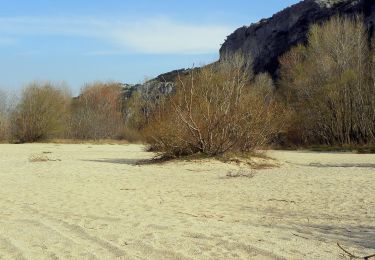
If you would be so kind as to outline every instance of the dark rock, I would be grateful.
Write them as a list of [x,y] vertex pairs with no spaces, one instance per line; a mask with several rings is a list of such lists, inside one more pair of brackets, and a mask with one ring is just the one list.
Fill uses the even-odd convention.
[[[307,36],[310,26],[315,23],[322,23],[336,15],[363,15],[368,28],[370,37],[374,34],[375,27],[375,0],[305,0],[288,8],[287,8],[267,19],[263,19],[257,23],[239,28],[228,37],[220,50],[220,55],[221,59],[227,54],[232,54],[237,51],[241,51],[246,54],[250,54],[253,58],[254,73],[269,72],[273,77],[277,77],[277,73],[279,66],[278,59],[282,55],[296,45],[307,41]],[[187,75],[192,69],[181,69],[162,74],[142,84],[128,85],[130,84],[123,84],[125,98],[130,98],[133,93],[137,92],[144,97],[151,97],[156,98],[161,94],[169,94],[173,91],[177,77]]]
[[252,25],[239,28],[233,33],[227,37],[227,39],[220,49],[220,56],[231,54],[237,51],[241,51],[244,53],[250,53],[253,58],[254,73],[269,72],[275,77],[279,66],[278,58],[297,44],[306,42],[309,28],[313,23],[321,23],[336,15],[359,15],[363,14],[371,37],[374,33],[375,15],[375,0],[305,0],[276,14],[268,19],[264,19]]

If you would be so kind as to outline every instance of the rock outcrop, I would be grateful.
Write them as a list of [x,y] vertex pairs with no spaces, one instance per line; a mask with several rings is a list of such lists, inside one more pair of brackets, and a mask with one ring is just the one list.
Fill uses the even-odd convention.
[[[276,78],[279,65],[278,60],[280,56],[297,44],[306,42],[309,28],[313,23],[321,23],[326,21],[335,15],[363,15],[371,37],[374,33],[375,19],[375,0],[305,0],[274,15],[270,18],[262,20],[249,26],[245,26],[238,29],[228,36],[220,51],[221,58],[227,54],[231,54],[239,50],[246,54],[251,54],[255,73],[268,72]],[[145,96],[157,96],[161,94],[168,94],[172,92],[174,88],[174,82],[178,75],[186,75],[191,70],[187,69],[179,69],[163,74],[142,84],[137,84],[133,85],[123,84],[125,98],[129,98],[133,93],[137,92]]]
[[153,79],[147,81],[141,84],[122,84],[123,90],[123,94],[125,99],[129,99],[134,93],[138,93],[144,97],[150,97],[154,98],[160,95],[164,95],[172,93],[175,85],[175,81],[177,77],[185,75],[189,73],[190,69],[179,69],[181,70],[176,70],[162,74]]
[[374,35],[375,13],[375,0],[305,0],[276,14],[270,18],[261,20],[257,23],[237,29],[235,32],[228,36],[220,51],[221,58],[225,55],[240,51],[251,54],[253,59],[253,64],[255,73],[264,72],[268,72],[277,77],[277,72],[279,65],[278,58],[297,44],[306,42],[309,28],[312,24],[325,22],[334,15],[363,15],[370,34]]

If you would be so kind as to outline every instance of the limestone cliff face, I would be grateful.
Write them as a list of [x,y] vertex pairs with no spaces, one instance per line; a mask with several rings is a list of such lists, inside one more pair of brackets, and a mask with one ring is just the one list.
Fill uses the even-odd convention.
[[125,99],[129,99],[135,92],[141,95],[145,98],[149,97],[150,98],[156,98],[160,95],[164,95],[169,94],[173,92],[175,86],[174,82],[179,75],[182,76],[186,75],[192,70],[188,69],[179,69],[181,70],[176,70],[162,74],[153,79],[147,81],[141,84],[122,84],[123,90],[123,94]]
[[313,23],[321,23],[338,14],[343,15],[351,15],[364,14],[365,21],[371,35],[374,33],[375,15],[375,0],[305,0],[276,14],[270,18],[262,20],[254,24],[240,28],[228,36],[220,51],[221,56],[238,51],[251,54],[253,58],[254,72],[269,72],[275,77],[279,66],[278,58],[296,44],[306,42],[309,28]]
[[[305,0],[276,14],[270,18],[261,20],[257,23],[239,28],[234,32],[228,36],[220,51],[221,56],[241,50],[246,54],[251,54],[253,58],[254,68],[255,73],[264,72],[269,72],[276,78],[279,65],[278,62],[279,57],[286,52],[299,43],[306,42],[309,28],[313,23],[321,23],[336,15],[354,15],[363,14],[369,31],[370,35],[374,34],[375,18],[375,0]],[[180,75],[186,75],[190,70],[181,69],[169,72],[161,75],[142,84],[130,85],[124,84],[124,94],[125,98],[129,98],[133,93],[137,92],[145,96],[157,96],[161,94],[167,94],[173,92],[174,86],[173,81]]]

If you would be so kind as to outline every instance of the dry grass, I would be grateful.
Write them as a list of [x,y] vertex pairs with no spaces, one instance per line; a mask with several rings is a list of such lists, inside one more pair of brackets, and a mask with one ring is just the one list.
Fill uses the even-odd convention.
[[43,154],[33,154],[29,156],[29,162],[47,162],[51,159],[47,158],[49,157]]
[[221,157],[217,157],[217,159],[223,162],[228,163],[234,163],[240,165],[245,165],[250,168],[254,170],[258,170],[275,168],[280,167],[280,163],[278,161],[267,156],[262,152],[254,151],[255,152],[245,153],[230,153],[225,155]]
[[221,156],[212,157],[203,153],[199,153],[181,157],[168,157],[163,155],[155,157],[153,160],[149,160],[143,161],[139,163],[140,165],[145,164],[156,164],[174,161],[195,162],[193,163],[205,162],[203,161],[214,159],[218,161],[230,164],[234,164],[242,167],[247,170],[241,170],[241,172],[229,172],[227,177],[253,177],[253,171],[257,170],[261,170],[277,168],[281,166],[280,162],[274,159],[269,157],[262,152],[256,151],[249,153],[227,153]]
[[41,153],[31,154],[29,157],[29,162],[35,163],[36,162],[46,162],[53,161],[51,162],[61,161],[61,159],[56,158],[52,156],[47,156],[47,154],[51,154],[53,153],[48,151],[44,151]]
[[243,169],[242,170],[234,171],[228,171],[226,175],[227,178],[253,178],[255,175],[255,171],[253,170],[245,169],[247,170]]

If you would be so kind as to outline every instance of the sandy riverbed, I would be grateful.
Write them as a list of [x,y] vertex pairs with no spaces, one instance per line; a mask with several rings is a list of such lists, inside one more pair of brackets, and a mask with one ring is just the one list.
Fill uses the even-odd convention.
[[[335,245],[338,241],[352,252],[362,255],[375,253],[375,155],[272,151],[267,154],[280,162],[281,167],[257,171],[252,178],[245,177],[233,178],[226,177],[228,172],[250,172],[243,166],[212,161],[196,162],[174,162],[152,165],[136,165],[137,160],[152,158],[152,154],[144,152],[141,145],[103,145],[27,144],[23,145],[0,145],[0,259],[224,259],[343,259],[342,251]],[[31,154],[51,159],[46,162],[30,162]]]

